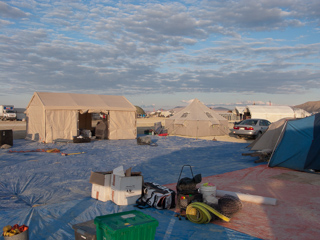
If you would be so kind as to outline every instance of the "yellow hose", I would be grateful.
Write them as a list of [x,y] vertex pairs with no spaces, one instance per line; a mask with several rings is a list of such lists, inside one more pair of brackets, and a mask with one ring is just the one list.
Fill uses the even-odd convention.
[[200,224],[207,223],[209,223],[210,222],[212,218],[210,214],[210,212],[212,213],[221,219],[227,222],[231,221],[229,220],[231,219],[223,215],[217,211],[213,208],[204,203],[199,202],[195,202],[193,203],[192,203],[187,206],[186,213],[187,218],[192,222]]

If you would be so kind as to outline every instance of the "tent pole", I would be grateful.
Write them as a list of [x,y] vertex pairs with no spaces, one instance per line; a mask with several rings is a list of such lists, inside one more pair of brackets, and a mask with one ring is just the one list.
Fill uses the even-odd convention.
[[270,163],[270,159],[271,160],[278,145],[281,137],[283,136],[284,129],[286,128],[288,121],[288,119],[283,126],[283,127],[280,134],[279,135],[279,136],[273,150],[269,160],[268,163],[268,167]]
[[197,126],[196,135],[196,139],[198,139],[198,128],[199,120],[197,120]]

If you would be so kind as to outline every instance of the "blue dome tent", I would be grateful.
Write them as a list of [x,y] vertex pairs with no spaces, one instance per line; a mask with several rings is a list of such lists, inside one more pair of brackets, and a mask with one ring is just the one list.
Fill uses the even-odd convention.
[[320,171],[320,113],[311,116],[306,118],[295,120],[288,120],[284,126],[282,131],[282,135],[280,136],[277,144],[269,162],[269,167],[283,167],[303,171],[307,171],[311,170],[316,171]]

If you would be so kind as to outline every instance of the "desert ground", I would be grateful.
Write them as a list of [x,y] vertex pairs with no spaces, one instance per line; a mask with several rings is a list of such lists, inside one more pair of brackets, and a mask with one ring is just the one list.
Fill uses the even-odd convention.
[[[24,121],[0,121],[0,130],[5,130],[12,129],[13,131],[13,139],[24,139],[26,135],[26,122]],[[153,129],[154,127],[154,123],[158,122],[162,122],[162,126],[165,126],[165,118],[161,117],[152,117],[148,118],[137,118],[137,133],[140,134],[144,134],[144,131],[148,129]],[[235,136],[231,134],[231,131],[229,135],[211,137],[213,136],[207,137],[200,137],[199,139],[213,140],[229,142],[237,142],[244,143],[248,142],[248,143],[252,142],[252,140],[240,139]],[[234,124],[230,121],[229,126],[230,131],[232,129],[233,125]],[[93,121],[92,125],[95,126],[98,120],[94,120],[96,121]]]

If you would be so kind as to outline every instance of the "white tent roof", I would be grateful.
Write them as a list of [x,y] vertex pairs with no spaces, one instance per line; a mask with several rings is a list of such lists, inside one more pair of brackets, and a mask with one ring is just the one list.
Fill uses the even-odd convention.
[[180,111],[178,112],[173,116],[168,119],[177,120],[183,120],[181,121],[193,120],[202,121],[200,120],[210,121],[214,124],[220,124],[219,120],[222,121],[226,121],[226,119],[218,114],[213,110],[209,108],[202,103],[197,99],[193,99],[195,100],[186,107]]
[[259,118],[266,119],[272,122],[276,121],[282,118],[294,118],[295,114],[292,108],[288,106],[274,106],[254,105],[248,105],[245,111],[249,111],[251,115],[251,118]]
[[244,111],[246,107],[242,106],[236,106],[234,110],[232,111],[236,114],[243,114]]
[[[92,112],[98,112],[108,110],[117,110],[132,111],[136,111],[136,109],[126,98],[122,96],[102,95],[87,94],[67,93],[62,93],[40,92],[34,92],[33,99],[37,95],[45,109],[56,109],[63,110],[61,109],[75,110],[79,110],[85,112],[87,111]],[[31,100],[29,104],[33,102]],[[29,106],[28,105],[27,110]]]

